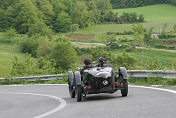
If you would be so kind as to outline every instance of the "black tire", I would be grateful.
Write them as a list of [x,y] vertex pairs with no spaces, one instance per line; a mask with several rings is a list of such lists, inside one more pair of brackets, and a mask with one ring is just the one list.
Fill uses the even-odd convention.
[[82,88],[79,84],[77,87],[77,102],[81,102],[82,98],[83,94],[82,96]]
[[123,83],[123,89],[121,89],[122,98],[123,97],[124,97],[128,95],[128,80],[126,79],[124,79],[122,83]]
[[75,98],[75,93],[74,84],[74,80],[73,73],[74,72],[70,71],[68,73],[68,83],[69,93],[71,97],[71,98]]
[[73,86],[69,86],[69,93],[71,98],[75,98],[75,89],[74,91]]

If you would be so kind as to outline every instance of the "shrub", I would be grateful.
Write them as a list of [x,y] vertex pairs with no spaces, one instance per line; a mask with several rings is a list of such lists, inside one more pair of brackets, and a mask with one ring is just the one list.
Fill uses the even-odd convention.
[[137,59],[136,58],[131,56],[124,52],[121,56],[120,54],[117,58],[114,58],[113,62],[114,68],[115,66],[118,70],[119,67],[126,67],[128,69],[134,69],[137,65]]
[[79,55],[80,56],[86,54],[90,54],[91,50],[91,48],[85,48],[73,47],[75,50],[78,56]]
[[171,79],[166,79],[165,84],[166,85],[172,86],[176,86],[176,78],[169,78]]
[[4,42],[13,42],[15,37],[19,36],[18,35],[15,29],[11,28],[7,30],[6,30],[3,35],[3,40],[0,41]]
[[36,75],[38,74],[38,70],[37,66],[33,60],[32,60],[30,55],[26,55],[25,54],[24,59],[23,61],[20,60],[16,57],[14,57],[13,64],[11,72],[12,77],[13,76],[23,76],[32,75]]
[[113,57],[111,53],[107,51],[105,51],[102,47],[98,47],[98,48],[92,50],[91,55],[92,53],[92,59],[93,61],[97,61],[100,57],[105,57],[107,61],[108,60],[111,60],[109,61],[113,60]]
[[24,39],[21,43],[21,51],[24,53],[28,53],[32,55],[34,57],[36,57],[37,52],[38,44],[37,40],[33,38],[28,38]]
[[76,52],[72,46],[71,42],[66,38],[60,37],[62,38],[58,38],[56,43],[52,50],[51,51],[50,58],[54,61],[52,62],[56,63],[55,67],[56,67],[58,72],[66,71],[74,65],[78,58]]
[[160,62],[158,58],[155,58],[151,57],[151,59],[150,57],[146,63],[147,65],[146,66],[148,70],[158,70],[162,69],[161,63]]
[[25,55],[24,56],[24,60],[21,60],[16,57],[14,57],[13,64],[11,71],[11,76],[28,76],[41,75],[52,74],[56,73],[55,64],[49,61],[49,59],[45,58],[40,58],[35,61],[36,60],[32,59],[31,55],[27,54]]
[[36,51],[36,56],[39,57],[44,57],[49,55],[51,51],[51,43],[47,37],[40,37],[37,42],[38,43],[38,47]]

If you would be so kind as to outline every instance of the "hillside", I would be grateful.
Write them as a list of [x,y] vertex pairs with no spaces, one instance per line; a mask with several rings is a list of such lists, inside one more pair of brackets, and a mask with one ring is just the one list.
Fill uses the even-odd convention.
[[145,19],[145,21],[156,21],[171,20],[176,19],[176,13],[175,15],[176,7],[176,6],[175,6],[168,4],[160,4],[158,5],[153,5],[142,7],[133,8],[121,9],[114,9],[113,12],[120,14],[124,13],[122,12],[128,12],[126,13],[132,12],[136,12],[138,14],[143,14]]
[[14,56],[18,56],[16,57],[21,58],[23,57],[19,50],[19,47],[15,44],[4,43],[0,42],[0,78],[5,76],[9,76],[8,75],[12,66],[12,64]]
[[[176,6],[174,6],[167,4],[162,4],[158,5],[154,5],[142,7],[135,8],[121,9],[114,9],[113,11],[117,13],[121,14],[124,12],[137,12],[137,14],[143,14],[145,18],[145,22],[141,24],[143,24],[147,29],[150,29],[152,26],[154,32],[158,32],[160,31],[160,27],[164,27],[162,26],[167,23],[166,31],[173,31],[173,27],[175,23],[176,25],[176,15],[174,11],[176,11]],[[80,30],[75,32],[77,34],[94,34],[95,38],[96,39],[92,42],[105,42],[104,35],[105,37],[106,32],[110,31],[113,32],[122,32],[126,30],[127,31],[131,30],[132,26],[132,24],[99,24],[101,25],[92,26],[87,28],[81,29]],[[88,40],[87,42],[89,42]]]

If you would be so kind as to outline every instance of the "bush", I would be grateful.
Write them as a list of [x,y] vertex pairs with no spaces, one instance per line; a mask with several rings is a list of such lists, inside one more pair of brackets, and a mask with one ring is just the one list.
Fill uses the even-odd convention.
[[37,75],[39,71],[38,70],[37,66],[33,60],[32,60],[30,55],[26,55],[25,54],[24,59],[23,61],[20,60],[16,57],[14,57],[13,64],[11,72],[12,77],[13,76],[22,76],[33,75]]
[[75,50],[78,56],[79,55],[80,56],[86,54],[91,54],[89,53],[93,50],[90,48],[85,48],[73,47]]
[[113,60],[113,57],[111,53],[107,51],[103,50],[105,49],[101,47],[97,47],[99,48],[92,49],[91,55],[92,53],[92,59],[93,61],[97,61],[100,57],[105,57],[107,61],[108,60],[111,60],[109,61]]
[[15,29],[11,28],[7,30],[3,33],[3,39],[1,39],[1,42],[4,42],[9,43],[15,41],[15,37],[18,37],[18,35]]
[[176,35],[164,32],[158,36],[160,38],[158,39],[163,39],[176,38]]
[[49,55],[51,51],[52,45],[48,38],[46,37],[40,37],[37,42],[38,43],[38,47],[36,51],[37,51],[36,54],[37,57],[44,57]]
[[136,48],[135,46],[129,46],[127,47],[126,47],[125,51],[128,52],[134,52]]
[[124,52],[121,56],[120,54],[117,58],[114,58],[113,62],[114,68],[115,66],[118,70],[119,67],[126,67],[128,69],[134,69],[137,65],[137,59],[136,58],[131,56]]
[[32,56],[27,54],[24,56],[24,60],[21,60],[16,57],[14,57],[13,64],[11,71],[11,76],[22,76],[41,75],[52,74],[56,73],[56,69],[54,68],[55,64],[49,61],[49,59],[45,58],[40,58],[36,61],[30,57]]
[[66,38],[62,37],[60,38],[58,38],[55,43],[56,43],[52,50],[51,51],[50,58],[54,61],[52,62],[56,63],[55,67],[56,67],[58,72],[61,72],[66,71],[74,65],[78,58],[76,52],[72,46],[71,42]]
[[151,59],[150,57],[146,63],[148,65],[146,65],[148,70],[161,70],[162,68],[161,64],[158,58],[155,58],[151,57]]
[[174,86],[176,86],[176,78],[169,78],[171,79],[166,79],[165,81],[165,85]]
[[37,40],[33,38],[28,38],[24,39],[21,43],[21,51],[24,53],[26,53],[30,54],[34,57],[36,57],[37,52],[38,44]]
[[132,35],[134,33],[132,31],[128,31],[120,32],[114,32],[110,31],[105,34],[107,35],[114,35],[112,34],[117,35]]

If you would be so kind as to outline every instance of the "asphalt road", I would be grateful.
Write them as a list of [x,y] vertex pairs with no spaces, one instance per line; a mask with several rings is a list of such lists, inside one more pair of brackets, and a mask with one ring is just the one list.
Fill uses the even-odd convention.
[[129,86],[129,93],[127,97],[121,97],[120,91],[116,92],[112,94],[108,94],[88,95],[83,101],[78,103],[75,99],[70,98],[68,91],[67,86],[63,85],[29,85],[25,86],[0,86],[0,118],[176,118],[176,91],[161,89],[157,90],[154,88],[146,88],[135,86]]

